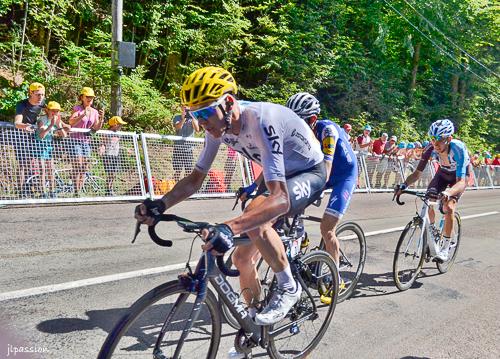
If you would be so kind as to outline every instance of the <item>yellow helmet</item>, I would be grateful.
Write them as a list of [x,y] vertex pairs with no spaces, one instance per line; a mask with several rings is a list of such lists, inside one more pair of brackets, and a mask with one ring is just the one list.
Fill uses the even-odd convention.
[[60,112],[61,108],[61,107],[59,103],[55,101],[51,101],[49,102],[48,102],[47,106],[46,106],[48,110],[59,110]]
[[216,99],[229,92],[236,94],[237,92],[237,85],[232,75],[225,69],[217,67],[205,67],[195,71],[187,77],[183,84],[180,95],[182,104],[191,107],[207,101]]

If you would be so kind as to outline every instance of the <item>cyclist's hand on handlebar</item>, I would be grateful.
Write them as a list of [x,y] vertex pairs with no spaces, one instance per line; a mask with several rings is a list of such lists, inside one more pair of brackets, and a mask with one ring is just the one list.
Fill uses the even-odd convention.
[[203,250],[207,251],[211,250],[213,255],[222,255],[226,252],[233,247],[234,243],[233,239],[234,233],[228,225],[224,224],[217,224],[206,227],[202,232],[202,237],[206,243],[202,247]]
[[140,224],[146,224],[150,226],[155,224],[156,220],[155,217],[161,214],[166,211],[166,206],[164,202],[160,199],[154,201],[148,198],[140,205],[136,206],[135,211],[135,217]]
[[241,187],[238,189],[237,196],[243,201],[247,200],[247,198],[257,189],[257,185],[255,182],[250,185],[246,187]]
[[394,199],[394,198],[401,195],[404,190],[408,188],[408,187],[405,183],[401,183],[401,184],[395,186],[394,189],[394,194],[393,201]]

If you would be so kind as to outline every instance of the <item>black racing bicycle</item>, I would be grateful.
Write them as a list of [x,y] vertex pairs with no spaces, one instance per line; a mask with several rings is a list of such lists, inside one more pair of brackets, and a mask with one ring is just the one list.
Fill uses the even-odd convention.
[[[129,357],[149,357],[157,359],[174,358],[216,358],[221,336],[222,320],[218,297],[222,301],[239,325],[234,343],[237,350],[250,358],[252,349],[259,346],[266,349],[271,358],[303,358],[310,354],[322,339],[332,319],[336,304],[338,285],[338,274],[334,262],[326,252],[318,250],[306,254],[298,253],[289,261],[293,275],[302,288],[302,296],[282,321],[270,326],[260,326],[255,323],[226,278],[240,275],[237,270],[228,269],[222,256],[215,257],[209,252],[203,252],[194,270],[190,267],[188,259],[185,272],[179,275],[178,279],[163,284],[151,290],[136,301],[108,335],[98,355],[98,359]],[[204,222],[195,222],[173,215],[162,215],[157,217],[158,221],[175,221],[185,232],[194,234],[193,245],[196,238],[200,238],[201,231],[209,225]],[[150,226],[148,230],[152,240],[160,246],[168,247],[172,245],[172,241],[160,239],[155,231],[155,226]],[[325,304],[320,301],[321,293],[333,288],[334,297],[330,304]],[[235,246],[249,244],[249,239],[244,236],[235,238]],[[268,302],[276,284],[271,284],[264,302]],[[218,296],[207,286],[210,282]],[[137,226],[136,236],[139,230]]]
[[[356,222],[345,222],[337,227],[336,234],[340,244],[339,272],[344,284],[338,289],[337,304],[347,299],[352,295],[361,276],[366,259],[366,239],[362,229]],[[275,224],[275,228],[280,236],[289,257],[299,251],[303,255],[313,250],[325,251],[325,245],[322,238],[318,246],[312,247],[309,236],[304,227],[304,221],[320,223],[322,218],[301,213],[297,215],[289,217],[284,216]],[[257,264],[261,289],[264,296],[270,292],[270,288],[273,283],[274,273],[261,256]],[[221,300],[222,313],[226,322],[236,330],[240,327],[238,322]],[[331,293],[323,292],[320,286],[320,300],[327,305],[332,299]],[[242,294],[238,280],[227,279]],[[232,251],[226,263],[227,268],[232,268]],[[312,204],[318,207],[321,205],[321,198]],[[240,209],[244,210],[247,201],[242,201]],[[239,193],[237,191],[234,209],[238,202]],[[249,195],[248,200],[254,197]]]

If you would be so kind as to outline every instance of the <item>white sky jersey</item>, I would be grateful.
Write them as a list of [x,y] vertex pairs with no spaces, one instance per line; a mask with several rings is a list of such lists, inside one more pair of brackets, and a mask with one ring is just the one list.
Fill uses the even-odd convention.
[[285,181],[285,177],[318,164],[323,160],[323,156],[320,144],[307,124],[288,108],[277,104],[258,102],[239,102],[241,113],[241,127],[239,135],[225,134],[218,140],[207,132],[205,136],[205,145],[196,165],[197,170],[207,174],[222,142],[249,159],[262,165],[265,181]]

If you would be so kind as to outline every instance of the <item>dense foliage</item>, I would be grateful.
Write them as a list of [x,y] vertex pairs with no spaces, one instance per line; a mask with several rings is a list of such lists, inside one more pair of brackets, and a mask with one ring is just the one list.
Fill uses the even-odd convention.
[[[377,134],[383,130],[407,140],[422,140],[430,122],[441,117],[449,117],[458,125],[459,135],[475,150],[500,149],[498,73],[500,23],[497,6],[490,0],[432,0],[423,2],[414,0],[196,0],[145,0],[124,2],[124,40],[137,43],[137,69],[124,71],[123,86],[124,115],[135,128],[171,132],[170,116],[178,109],[177,95],[184,75],[201,66],[219,65],[232,71],[240,85],[242,98],[284,103],[288,96],[300,90],[313,92],[321,99],[324,115],[342,122],[351,121],[356,131],[369,122]],[[77,92],[82,85],[95,87],[102,107],[110,108],[111,1],[87,0],[76,2],[65,0],[0,0],[0,112],[4,118],[11,118],[14,103],[25,96],[27,83],[36,79],[46,84],[49,97],[60,101],[67,110],[76,103]],[[24,42],[22,35],[26,23]]]

